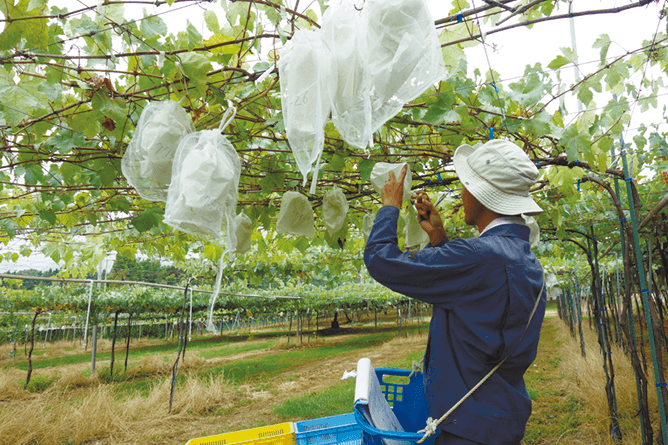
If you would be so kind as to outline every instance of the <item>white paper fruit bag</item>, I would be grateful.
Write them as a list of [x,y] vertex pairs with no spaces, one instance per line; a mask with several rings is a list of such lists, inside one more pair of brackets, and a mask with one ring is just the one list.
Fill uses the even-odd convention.
[[404,244],[406,248],[421,247],[430,241],[429,237],[419,224],[417,217],[417,212],[413,211],[409,211],[405,216],[405,224],[404,228],[405,240]]
[[332,53],[333,68],[336,72],[335,82],[330,82],[328,86],[331,103],[332,121],[345,141],[349,144],[362,149],[366,148],[373,134],[371,127],[370,78],[367,66],[367,48],[365,26],[361,19],[361,15],[353,0],[343,0],[330,6],[324,14],[321,32],[324,40]]
[[[370,176],[371,183],[375,191],[380,195],[382,187],[384,186],[389,177],[389,173],[390,171],[394,172],[395,178],[399,178],[401,170],[406,163],[402,163],[396,164],[379,162],[375,164]],[[411,187],[412,185],[412,174],[409,166],[404,182],[404,189],[403,200],[405,201],[410,199],[412,195]]]
[[279,69],[283,117],[288,141],[298,167],[303,176],[305,186],[308,172],[314,173],[310,193],[315,193],[315,185],[317,181],[318,163],[324,147],[324,127],[330,116],[330,102],[328,86],[335,74],[332,69],[330,51],[324,43],[320,32],[308,30],[298,30],[282,50],[278,65]]
[[236,210],[238,189],[241,167],[239,156],[233,146],[221,132],[232,119],[227,112],[218,130],[205,130],[193,133],[183,138],[177,150],[174,160],[173,178],[169,188],[165,211],[164,222],[177,229],[190,234],[205,234],[219,239],[223,236],[222,227],[225,220],[227,241],[226,251],[234,251],[236,247]]
[[122,159],[121,169],[129,184],[133,186],[142,198],[152,201],[166,201],[168,189],[171,182],[173,161],[175,153],[183,137],[195,131],[191,118],[177,102],[171,101],[151,102],[144,108],[136,127],[134,134]]
[[287,191],[283,196],[279,213],[277,220],[277,232],[304,236],[310,238],[314,238],[314,220],[312,207],[306,196],[297,192]]
[[334,188],[326,193],[323,200],[323,216],[325,225],[330,236],[332,236],[341,229],[345,221],[345,218],[349,208],[348,202],[342,190],[338,188]]
[[242,212],[236,216],[236,231],[237,245],[236,252],[242,254],[243,254],[249,251],[251,247],[251,242],[252,224],[250,218],[244,213]]
[[370,102],[371,106],[371,130],[376,131],[390,118],[396,115],[404,105],[417,97],[433,84],[443,78],[446,74],[443,58],[437,33],[426,0],[367,0],[362,11],[363,21],[367,27],[366,38],[368,45],[368,69],[371,80]]

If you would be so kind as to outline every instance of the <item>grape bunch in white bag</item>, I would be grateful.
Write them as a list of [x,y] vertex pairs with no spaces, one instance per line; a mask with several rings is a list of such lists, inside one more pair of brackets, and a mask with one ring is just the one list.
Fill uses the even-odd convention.
[[166,201],[168,189],[171,182],[173,161],[175,153],[183,137],[195,131],[191,118],[177,102],[169,101],[151,102],[143,109],[132,139],[122,159],[121,165],[122,171],[129,184],[134,187],[142,198],[152,201]]
[[352,0],[339,0],[324,13],[322,30],[298,30],[283,49],[278,65],[281,82],[282,109],[288,141],[305,180],[308,173],[313,170],[312,194],[315,190],[318,164],[324,145],[324,129],[330,114],[343,139],[350,145],[363,149],[372,144],[372,136],[386,121],[398,113],[404,104],[414,99],[446,74],[438,37],[426,0],[366,0],[361,13]]

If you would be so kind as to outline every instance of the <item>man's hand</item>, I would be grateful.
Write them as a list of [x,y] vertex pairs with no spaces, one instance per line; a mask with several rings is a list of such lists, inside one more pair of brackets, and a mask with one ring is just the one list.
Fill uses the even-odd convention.
[[418,220],[422,228],[429,236],[431,245],[434,246],[441,242],[446,236],[442,220],[438,212],[431,201],[427,193],[423,192],[415,196],[416,202],[415,206],[418,213]]
[[408,164],[405,164],[401,171],[398,180],[395,176],[394,172],[390,171],[388,179],[381,190],[381,199],[384,206],[392,205],[400,209],[403,201],[404,183],[408,168]]

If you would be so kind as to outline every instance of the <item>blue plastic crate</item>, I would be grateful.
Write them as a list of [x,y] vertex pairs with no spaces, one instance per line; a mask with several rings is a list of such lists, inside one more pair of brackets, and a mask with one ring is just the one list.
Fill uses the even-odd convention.
[[362,441],[362,433],[361,428],[357,423],[353,413],[346,414],[310,420],[295,422],[296,445],[325,445],[329,444],[350,445],[360,445]]
[[[382,391],[387,401],[405,432],[397,432],[380,430],[369,424],[356,404],[354,413],[356,419],[362,430],[362,441],[364,445],[384,445],[382,438],[386,438],[414,442],[421,439],[424,435],[416,432],[425,428],[428,416],[424,398],[423,378],[422,373],[417,373],[409,379],[410,370],[383,368],[379,368],[375,370]],[[424,440],[423,445],[434,445],[435,434]]]

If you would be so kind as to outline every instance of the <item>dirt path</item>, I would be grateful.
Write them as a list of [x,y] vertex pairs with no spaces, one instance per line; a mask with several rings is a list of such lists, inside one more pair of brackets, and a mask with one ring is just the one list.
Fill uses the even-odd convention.
[[[344,371],[355,370],[359,359],[363,357],[369,357],[372,363],[379,367],[405,357],[413,353],[424,349],[426,342],[426,334],[400,339],[394,339],[381,345],[358,350],[348,356],[339,356],[314,363],[310,363],[270,379],[268,383],[260,385],[254,384],[242,384],[239,389],[243,392],[248,403],[238,407],[222,416],[212,416],[194,420],[185,425],[180,433],[174,435],[172,443],[184,443],[193,438],[216,434],[222,431],[235,431],[245,429],[263,423],[270,425],[286,421],[272,411],[274,407],[292,398],[297,398],[309,393],[315,393],[339,382]],[[351,412],[353,402],[351,399]]]

